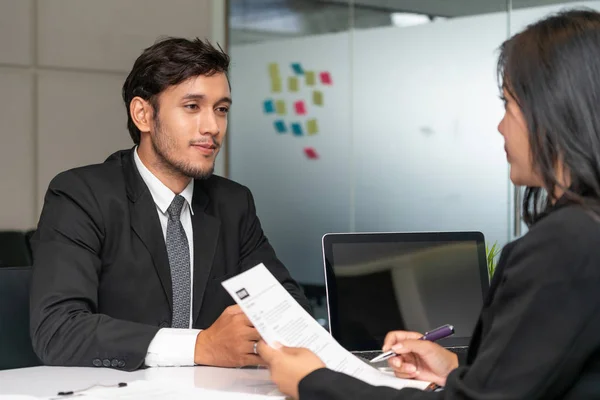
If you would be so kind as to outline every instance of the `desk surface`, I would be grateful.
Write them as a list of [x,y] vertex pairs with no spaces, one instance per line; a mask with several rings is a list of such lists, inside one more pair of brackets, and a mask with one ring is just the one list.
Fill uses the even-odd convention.
[[126,372],[113,369],[101,368],[66,367],[51,367],[44,366],[38,367],[0,371],[0,395],[14,394],[44,397],[56,395],[58,391],[82,390],[96,384],[114,385],[120,382],[129,382],[138,380],[167,381],[171,384],[191,388],[195,387],[216,390],[278,396],[283,396],[270,380],[268,370],[261,368],[248,368],[234,369],[198,366],[192,367],[151,368],[130,372]]

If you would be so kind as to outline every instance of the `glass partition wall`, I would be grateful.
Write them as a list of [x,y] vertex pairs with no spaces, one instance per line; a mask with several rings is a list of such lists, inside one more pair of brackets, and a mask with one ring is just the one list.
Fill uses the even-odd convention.
[[321,238],[327,232],[482,231],[487,243],[502,246],[525,232],[519,217],[519,192],[511,185],[502,139],[496,128],[503,114],[496,78],[496,62],[500,43],[529,23],[564,7],[581,6],[600,8],[599,1],[581,2],[517,0],[376,0],[334,1],[282,0],[229,0],[229,49],[232,59],[231,80],[234,103],[230,117],[228,145],[229,177],[251,188],[263,227],[277,253],[314,302],[315,316],[325,323],[324,284]]

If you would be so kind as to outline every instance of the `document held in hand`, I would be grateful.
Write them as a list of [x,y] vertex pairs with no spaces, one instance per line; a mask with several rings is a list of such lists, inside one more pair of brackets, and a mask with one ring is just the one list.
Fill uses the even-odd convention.
[[308,313],[303,309],[267,269],[262,263],[255,267],[223,282],[223,286],[238,304],[261,335],[265,342],[271,345],[276,341],[286,346],[307,348],[319,356],[329,369],[347,374],[376,386],[387,386],[400,389],[407,387],[422,389],[431,389],[434,385],[429,382],[397,378],[383,373],[363,362],[346,350]]

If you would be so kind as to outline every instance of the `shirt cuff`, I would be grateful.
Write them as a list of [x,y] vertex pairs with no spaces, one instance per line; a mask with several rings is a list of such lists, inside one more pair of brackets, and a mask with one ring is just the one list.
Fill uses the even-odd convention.
[[149,367],[178,366],[191,366],[195,365],[194,360],[196,339],[201,330],[193,329],[161,328],[157,333],[150,343],[145,360],[145,365]]

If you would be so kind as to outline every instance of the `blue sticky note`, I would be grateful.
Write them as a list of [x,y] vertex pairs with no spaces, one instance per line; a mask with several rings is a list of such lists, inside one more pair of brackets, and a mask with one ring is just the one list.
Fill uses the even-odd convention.
[[274,122],[274,126],[277,132],[280,133],[286,133],[287,131],[287,129],[285,124],[282,120],[278,120]]
[[292,63],[291,66],[295,74],[301,75],[304,74],[303,68],[302,67],[300,63]]
[[292,131],[295,136],[302,136],[303,134],[302,127],[300,123],[292,123],[291,125]]
[[267,113],[273,113],[275,112],[275,108],[274,104],[272,100],[267,100],[265,101],[264,102],[264,112]]

